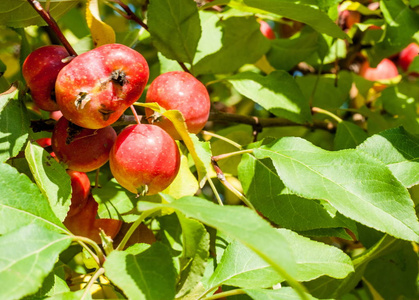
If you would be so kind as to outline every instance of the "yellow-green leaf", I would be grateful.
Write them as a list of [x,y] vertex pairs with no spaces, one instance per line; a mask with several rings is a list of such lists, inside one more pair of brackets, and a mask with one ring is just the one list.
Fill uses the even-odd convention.
[[91,32],[92,37],[93,41],[95,47],[102,46],[100,45],[115,43],[116,38],[115,33],[112,27],[102,21],[100,17],[98,4],[98,0],[88,0],[86,7],[86,18],[87,24]]
[[198,182],[197,180],[191,171],[188,164],[188,160],[187,156],[183,155],[181,157],[181,163],[180,167],[179,172],[173,182],[162,193],[168,194],[177,199],[186,196],[191,196],[195,194],[199,188]]

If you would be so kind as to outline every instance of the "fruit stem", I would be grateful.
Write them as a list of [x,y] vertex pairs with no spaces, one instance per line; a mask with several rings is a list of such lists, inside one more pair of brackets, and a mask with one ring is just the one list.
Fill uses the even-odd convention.
[[149,216],[155,212],[161,210],[161,208],[152,208],[154,209],[147,210],[143,212],[140,216],[131,226],[125,235],[120,243],[116,248],[115,250],[119,250],[122,251],[130,238],[139,225]]
[[62,44],[66,49],[71,56],[77,56],[77,54],[61,31],[56,22],[52,17],[50,13],[45,10],[44,9],[40,3],[36,0],[27,0],[29,3],[38,13],[55,33]]
[[256,211],[255,207],[252,204],[246,197],[231,184],[227,181],[223,172],[216,161],[212,158],[211,162],[214,169],[216,171],[217,177],[223,185],[239,198],[247,206],[253,210]]
[[331,112],[318,107],[312,107],[312,112],[314,113],[318,113],[326,115],[332,118],[338,122],[339,123],[341,123],[343,120],[336,115]]
[[212,189],[215,196],[219,205],[221,206],[225,206],[224,205],[220,196],[213,182],[212,183],[212,179],[207,175],[207,179],[209,184],[210,184],[211,189]]
[[234,152],[222,154],[215,156],[214,156],[210,159],[214,162],[216,162],[222,159],[228,158],[234,156],[241,155],[247,153],[251,154],[252,152],[253,154],[253,149],[245,149],[247,150],[242,150]]
[[242,146],[239,144],[223,136],[207,131],[203,130],[202,133],[202,134],[207,135],[212,137],[217,138],[226,142],[239,149],[242,149]]
[[[247,294],[246,293],[243,289],[236,289],[232,290],[215,294],[212,295],[203,299],[208,300],[210,300],[221,299],[225,297],[237,295],[243,294]],[[201,297],[200,299],[202,299]]]
[[141,117],[139,117],[135,109],[134,105],[131,105],[130,107],[135,119],[137,123],[137,124],[141,124]]
[[[96,261],[99,266],[101,266],[105,259],[104,255],[97,243],[92,240],[88,238],[80,236],[74,236],[73,239],[77,242],[89,252]],[[89,245],[95,250],[96,254],[87,246]]]
[[105,273],[105,269],[102,267],[98,269],[97,270],[94,274],[90,279],[87,285],[83,294],[80,299],[82,300],[86,297],[94,283],[101,275]]

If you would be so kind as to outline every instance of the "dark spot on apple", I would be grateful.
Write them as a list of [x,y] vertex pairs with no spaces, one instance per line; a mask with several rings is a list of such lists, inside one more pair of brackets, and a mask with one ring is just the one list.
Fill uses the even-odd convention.
[[50,96],[51,100],[54,102],[56,102],[56,98],[55,89],[54,87],[51,91]]
[[46,162],[47,167],[48,166],[50,166],[52,165],[48,162]]
[[80,92],[77,97],[74,103],[77,109],[83,109],[85,105],[90,99],[90,97],[88,93],[86,92]]
[[68,145],[74,140],[75,136],[77,136],[83,129],[83,128],[69,121],[68,123],[67,132],[66,144]]
[[125,72],[122,70],[113,70],[111,74],[111,80],[116,83],[122,86],[128,83],[129,82],[126,77],[127,77]]
[[107,121],[112,113],[115,113],[113,112],[115,111],[104,108],[101,108],[97,111],[102,114],[102,117],[104,121]]

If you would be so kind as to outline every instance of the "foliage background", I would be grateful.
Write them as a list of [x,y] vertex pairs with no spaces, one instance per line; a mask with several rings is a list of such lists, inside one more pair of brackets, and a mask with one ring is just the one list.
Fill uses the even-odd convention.
[[[61,165],[50,159],[50,155],[33,141],[50,135],[49,131],[33,132],[30,121],[48,119],[50,114],[38,110],[33,106],[20,71],[24,58],[37,47],[60,42],[25,0],[2,0],[0,7],[0,97],[0,293],[2,299],[87,299],[91,298],[170,299],[216,299],[223,296],[234,299],[417,299],[419,225],[417,215],[418,189],[419,126],[417,119],[419,87],[414,71],[419,72],[419,58],[414,59],[409,71],[385,82],[387,89],[376,91],[375,83],[358,76],[360,65],[366,58],[374,67],[386,56],[397,62],[399,52],[410,43],[419,41],[418,0],[381,0],[378,9],[368,9],[369,1],[216,0],[210,3],[188,0],[132,0],[125,2],[137,17],[148,25],[148,31],[133,20],[122,17],[128,11],[113,1],[40,1],[57,21],[62,32],[79,54],[101,44],[116,42],[132,47],[144,55],[151,69],[150,82],[161,73],[186,68],[207,86],[212,100],[212,112],[205,132],[195,136],[186,132],[177,112],[164,112],[182,131],[182,169],[174,184],[161,195],[137,198],[119,186],[106,166],[99,171],[100,187],[91,190],[99,206],[98,217],[122,219],[126,224],[114,243],[105,243],[102,248],[71,234],[62,223],[70,204],[71,192],[69,179]],[[349,29],[338,26],[338,6],[361,13],[361,21]],[[276,39],[270,40],[261,34],[259,20],[266,20],[276,32]],[[131,223],[138,227],[125,248],[119,245]],[[145,92],[136,108],[142,113]],[[216,158],[219,170],[211,165],[211,157]],[[94,257],[107,256],[97,265]],[[11,82],[19,82],[9,91]],[[380,27],[372,31],[370,24]],[[94,183],[95,172],[89,175]]]

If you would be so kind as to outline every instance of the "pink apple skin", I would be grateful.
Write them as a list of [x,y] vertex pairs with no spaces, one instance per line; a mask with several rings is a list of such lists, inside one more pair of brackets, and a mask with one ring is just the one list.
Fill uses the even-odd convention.
[[62,116],[54,128],[51,139],[53,150],[60,162],[66,165],[68,169],[69,169],[81,172],[89,172],[95,170],[103,165],[108,161],[110,150],[117,136],[115,130],[110,126],[99,129],[88,129],[75,126]]
[[169,134],[157,126],[146,124],[139,124],[126,127],[118,136],[113,146],[109,157],[110,169],[115,178],[123,187],[132,192],[137,194],[141,194],[145,191],[149,195],[155,194],[162,191],[171,184],[178,172],[180,164],[180,154],[176,143]]
[[262,20],[259,20],[260,26],[260,30],[263,35],[267,38],[273,40],[276,38],[275,34],[273,30],[267,22]]
[[106,44],[78,56],[59,72],[55,87],[57,102],[62,113],[70,121],[84,128],[96,129],[105,127],[115,122],[123,113],[132,104],[141,96],[149,77],[149,70],[147,62],[140,53],[126,46],[118,44]]
[[55,120],[57,121],[64,115],[60,112],[62,111],[56,110],[58,111],[52,111],[50,114],[50,118]]
[[[395,64],[389,59],[385,58],[378,64],[376,68],[371,68],[368,61],[365,61],[361,66],[359,74],[366,79],[372,81],[391,79],[399,75],[398,70]],[[375,87],[376,90],[379,91],[383,90],[387,85],[380,85]]]
[[405,71],[407,71],[414,58],[419,55],[419,45],[415,43],[411,43],[404,49],[400,52],[398,62],[401,68]]
[[[186,72],[178,71],[174,71],[161,74],[151,83],[146,96],[146,103],[156,102],[161,106],[167,110],[179,110],[182,114],[185,120],[189,132],[194,133],[199,133],[205,125],[208,119],[210,110],[210,98],[206,87],[192,75]],[[159,126],[165,130],[175,139],[181,139],[173,125],[168,119],[163,117],[153,123]],[[151,109],[146,109],[146,116],[150,123],[154,119],[150,116],[154,113]]]
[[70,56],[64,47],[55,45],[41,47],[30,53],[23,63],[22,70],[22,74],[30,89],[32,98],[35,104],[40,108],[47,111],[55,111],[59,109],[55,99],[54,89],[57,76],[60,71],[66,64],[62,60]]
[[68,212],[67,217],[73,216],[79,213],[83,208],[86,204],[90,193],[90,181],[86,173],[72,170],[66,170],[67,174],[70,176],[71,182],[72,191],[71,204]]
[[339,12],[339,25],[344,29],[348,29],[352,28],[353,25],[357,23],[360,23],[361,19],[361,14],[357,11],[344,10]]

